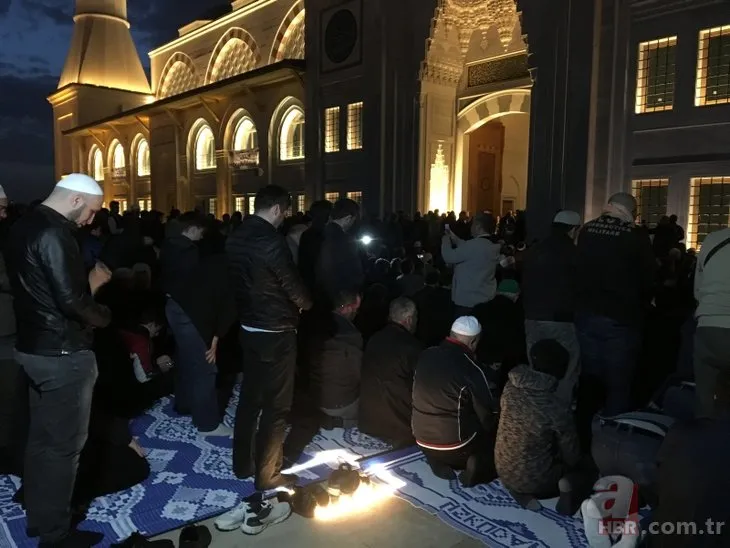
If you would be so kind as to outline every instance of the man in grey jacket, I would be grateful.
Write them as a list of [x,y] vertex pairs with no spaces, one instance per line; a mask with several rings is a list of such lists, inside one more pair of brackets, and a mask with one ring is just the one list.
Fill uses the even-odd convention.
[[695,297],[699,303],[696,311],[697,329],[695,336],[694,368],[697,398],[697,417],[716,417],[714,395],[716,382],[721,371],[730,369],[730,280],[727,275],[730,270],[730,227],[710,234],[704,239],[697,263],[695,278]]
[[495,277],[500,255],[501,246],[489,239],[494,232],[495,224],[494,218],[490,215],[485,213],[479,213],[474,218],[471,228],[472,240],[462,240],[452,232],[448,226],[442,239],[441,253],[445,263],[454,267],[454,273],[452,285],[452,300],[455,306],[456,317],[468,315],[476,305],[490,301],[496,294],[497,286]]

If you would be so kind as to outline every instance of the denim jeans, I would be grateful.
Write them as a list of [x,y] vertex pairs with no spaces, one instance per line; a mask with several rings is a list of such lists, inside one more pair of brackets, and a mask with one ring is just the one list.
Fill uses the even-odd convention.
[[574,323],[568,322],[525,320],[525,326],[528,357],[533,345],[542,340],[554,340],[561,344],[568,352],[570,357],[568,368],[564,377],[559,384],[556,395],[569,406],[573,404],[574,390],[580,374],[580,348]]
[[255,464],[255,485],[257,489],[267,489],[279,475],[283,464],[283,445],[286,434],[286,427],[293,400],[297,350],[297,336],[295,331],[276,333],[242,331],[240,337],[243,353],[243,381],[240,399],[236,414],[233,449],[233,466],[235,475],[241,479],[251,476]]
[[80,454],[87,440],[93,390],[98,375],[96,360],[92,351],[86,350],[55,357],[32,355],[15,351],[14,358],[23,368],[30,381],[29,398],[30,423],[25,456],[24,477],[25,502],[29,529],[36,529],[39,533],[41,542],[54,543],[68,535],[71,524],[70,503],[74,489]]
[[200,432],[211,432],[217,428],[221,420],[218,404],[216,388],[217,366],[207,362],[205,355],[208,348],[197,329],[183,309],[173,299],[168,298],[166,306],[166,316],[175,340],[176,349],[175,388],[175,405],[180,412],[191,412],[193,424]]

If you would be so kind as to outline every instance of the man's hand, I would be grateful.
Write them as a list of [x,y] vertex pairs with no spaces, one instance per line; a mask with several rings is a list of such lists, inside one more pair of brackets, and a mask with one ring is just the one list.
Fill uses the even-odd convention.
[[216,362],[217,347],[218,341],[218,337],[214,335],[210,349],[206,353],[206,360],[211,364],[215,364]]
[[132,449],[139,457],[144,458],[146,457],[145,450],[139,445],[138,441],[134,438],[133,438],[128,447]]
[[99,289],[110,281],[112,273],[107,266],[100,262],[97,262],[95,266],[91,271],[88,279],[92,295],[95,295]]

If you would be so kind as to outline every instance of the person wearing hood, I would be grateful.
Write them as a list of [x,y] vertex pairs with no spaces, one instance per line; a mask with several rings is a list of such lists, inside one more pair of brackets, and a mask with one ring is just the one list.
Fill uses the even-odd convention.
[[605,416],[614,416],[632,409],[631,389],[642,341],[643,319],[653,297],[657,266],[648,235],[636,226],[637,201],[631,194],[619,193],[610,198],[605,212],[598,218],[587,223],[578,235],[576,285],[576,327],[581,350],[582,369],[579,396],[579,416],[581,433],[587,445],[592,415],[604,406]]
[[540,508],[537,499],[554,497],[560,490],[561,500],[557,511],[571,516],[576,510],[573,505],[582,501],[590,492],[592,481],[576,481],[566,475],[574,471],[581,460],[580,446],[572,414],[555,391],[567,371],[570,358],[568,351],[556,341],[547,339],[539,341],[532,346],[530,357],[531,365],[520,365],[509,372],[509,379],[501,398],[501,411],[495,448],[495,465],[501,481],[518,503],[529,509],[536,510]]

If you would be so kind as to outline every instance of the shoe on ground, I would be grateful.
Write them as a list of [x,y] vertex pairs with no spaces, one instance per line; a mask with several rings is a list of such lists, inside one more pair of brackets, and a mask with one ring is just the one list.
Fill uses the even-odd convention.
[[227,532],[239,529],[246,519],[252,512],[252,506],[261,502],[261,498],[260,494],[256,494],[251,497],[246,498],[228,512],[222,515],[215,520],[214,524],[217,530]]
[[232,438],[234,433],[232,428],[221,423],[215,430],[207,432],[199,432],[200,436],[205,437],[227,437]]
[[513,492],[515,491],[508,490],[510,494],[517,503],[524,509],[536,512],[540,511],[543,508],[541,503],[533,495]]
[[261,483],[257,480],[255,482],[255,487],[257,491],[266,491],[282,487],[294,487],[299,479],[296,475],[290,474],[280,474],[265,484]]
[[251,535],[257,535],[261,533],[269,527],[283,522],[290,517],[292,510],[291,505],[287,502],[280,502],[275,498],[251,505],[244,521],[241,526],[241,530],[244,534]]
[[41,542],[38,546],[41,548],[91,548],[102,542],[104,539],[104,535],[96,532],[76,530],[72,530],[66,537],[59,541],[50,543]]
[[179,548],[208,548],[213,540],[210,532],[206,526],[190,526],[183,529],[180,534]]
[[138,532],[135,532],[124,541],[118,544],[112,544],[110,548],[174,548],[174,543],[170,540],[164,540],[150,541]]

